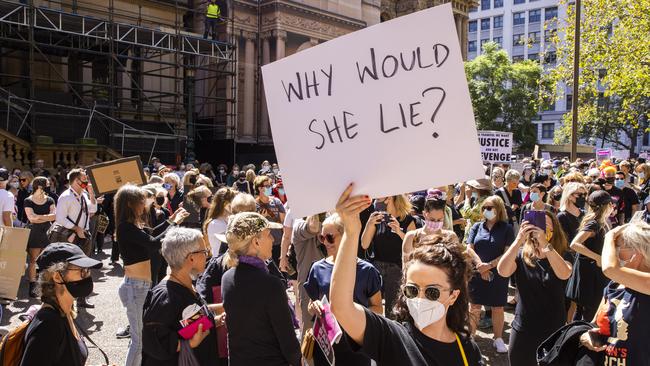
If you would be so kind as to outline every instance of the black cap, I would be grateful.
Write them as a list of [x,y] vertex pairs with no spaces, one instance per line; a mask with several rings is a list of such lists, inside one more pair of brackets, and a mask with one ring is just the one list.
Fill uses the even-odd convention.
[[4,168],[0,168],[0,181],[7,181],[9,178],[9,172],[8,170]]
[[65,262],[75,265],[82,268],[102,268],[102,262],[96,260],[88,257],[85,255],[79,246],[69,243],[58,242],[50,244],[43,250],[37,259],[36,262],[40,270],[47,268],[56,263]]
[[600,206],[611,203],[612,201],[610,194],[603,190],[597,190],[599,191],[595,191],[589,195],[588,202],[591,206]]

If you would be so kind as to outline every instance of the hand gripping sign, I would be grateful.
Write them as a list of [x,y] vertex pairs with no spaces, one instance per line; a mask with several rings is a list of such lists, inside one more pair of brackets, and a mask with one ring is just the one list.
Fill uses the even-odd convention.
[[262,70],[267,104],[276,152],[282,171],[285,190],[292,203],[292,211],[299,217],[332,209],[340,194],[350,182],[355,182],[356,191],[376,197],[392,195],[483,177],[482,164],[476,129],[451,4],[445,4],[382,23],[335,39],[264,66]]

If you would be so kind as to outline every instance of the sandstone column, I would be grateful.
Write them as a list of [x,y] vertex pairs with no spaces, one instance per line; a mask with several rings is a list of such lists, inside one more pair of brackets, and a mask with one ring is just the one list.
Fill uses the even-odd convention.
[[243,109],[244,113],[243,124],[243,133],[244,137],[251,138],[255,136],[255,70],[256,66],[254,42],[255,38],[255,34],[251,32],[244,32],[245,44],[244,77],[244,102]]
[[275,31],[274,31],[276,39],[276,61],[285,57],[285,44],[287,37],[287,32],[282,30],[277,30]]
[[[270,130],[269,119],[265,95],[262,80],[260,76],[260,83],[262,83],[261,108],[261,117],[259,129],[259,136],[263,138],[270,138]],[[269,64],[271,59],[270,52],[270,34],[266,33],[266,34],[261,35],[262,39],[262,65]]]

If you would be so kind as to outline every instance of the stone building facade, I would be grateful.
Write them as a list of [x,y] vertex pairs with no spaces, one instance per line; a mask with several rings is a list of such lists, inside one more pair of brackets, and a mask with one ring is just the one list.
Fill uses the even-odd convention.
[[[305,0],[301,1],[283,0],[271,0],[256,2],[245,0],[233,0],[234,40],[239,47],[238,58],[238,102],[236,123],[236,144],[243,144],[241,153],[252,158],[256,155],[261,156],[272,152],[272,139],[259,70],[261,66],[345,34],[403,15],[448,2],[443,0]],[[464,59],[466,58],[468,18],[469,8],[477,5],[475,0],[452,0],[454,14]]]

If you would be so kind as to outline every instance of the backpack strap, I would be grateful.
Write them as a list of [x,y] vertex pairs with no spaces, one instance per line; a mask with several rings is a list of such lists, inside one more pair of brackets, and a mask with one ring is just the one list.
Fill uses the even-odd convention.
[[105,365],[110,365],[109,359],[107,355],[104,350],[99,347],[92,339],[83,328],[84,327],[80,327],[76,320],[73,320],[75,326],[76,326],[77,330],[81,332],[85,339],[89,341],[93,346],[99,350],[103,357],[105,362]]

